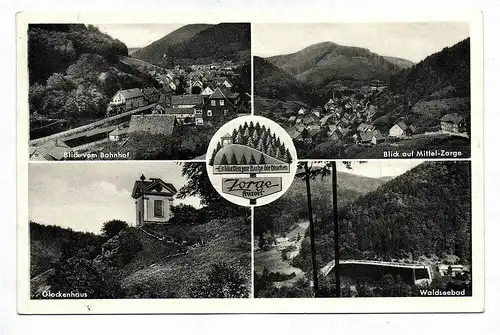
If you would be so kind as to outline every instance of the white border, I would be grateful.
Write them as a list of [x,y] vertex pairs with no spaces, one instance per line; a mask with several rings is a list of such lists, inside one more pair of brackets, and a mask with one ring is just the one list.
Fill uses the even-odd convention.
[[[461,11],[449,10],[445,11],[432,7],[424,9],[380,11],[357,9],[331,11],[319,11],[287,13],[283,12],[237,12],[233,11],[193,13],[184,12],[122,13],[21,13],[17,18],[17,142],[17,177],[18,261],[17,274],[18,312],[24,314],[99,314],[166,313],[326,313],[451,312],[479,312],[484,310],[484,252],[483,189],[483,48],[482,13],[473,10]],[[333,22],[356,22],[469,21],[471,41],[471,96],[473,135],[471,151],[472,163],[472,197],[473,297],[423,298],[398,298],[286,299],[225,299],[124,300],[29,300],[29,262],[27,161],[28,151],[27,135],[28,131],[27,96],[28,88],[26,54],[26,31],[27,23],[45,22],[138,23],[168,22],[173,17],[178,22]]]

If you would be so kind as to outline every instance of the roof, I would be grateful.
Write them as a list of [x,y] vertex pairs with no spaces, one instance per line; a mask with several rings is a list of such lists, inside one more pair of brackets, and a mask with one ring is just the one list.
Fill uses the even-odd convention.
[[236,99],[239,95],[239,93],[237,92],[232,92],[228,89],[226,88],[222,88],[221,91],[226,98],[231,99]]
[[288,129],[286,131],[291,138],[294,139],[298,138],[301,134],[301,132],[296,130],[292,128]]
[[62,140],[58,139],[59,140],[52,140],[45,143],[42,146],[34,148],[31,155],[37,154],[41,155],[44,159],[49,160],[61,160],[64,158],[64,154],[70,150],[69,146],[65,144]]
[[139,97],[144,96],[140,89],[138,88],[132,88],[134,89],[122,90],[119,91],[115,94],[121,94],[123,95],[125,99],[130,99]]
[[312,117],[308,116],[309,117],[304,118],[303,123],[308,124],[313,123],[315,121]]
[[189,94],[187,95],[174,95],[171,97],[172,105],[199,105],[203,104],[203,97],[200,95],[195,95]]
[[440,120],[442,122],[447,122],[451,123],[458,124],[465,118],[456,113],[450,113],[452,114],[447,114],[443,116]]
[[151,133],[152,134],[160,134],[171,135],[175,124],[175,115],[161,114],[151,114],[147,115],[132,115],[130,120],[129,133],[142,131]]
[[407,130],[408,128],[408,126],[403,122],[399,122],[395,124],[397,125],[403,130]]
[[209,99],[225,99],[226,97],[223,92],[222,92],[220,88],[217,88],[212,95],[210,95]]
[[193,108],[164,108],[165,114],[175,115],[176,114],[195,114],[195,109]]
[[109,133],[109,135],[115,135],[113,136],[122,135],[128,133],[128,128],[116,128],[116,129]]
[[290,116],[288,120],[290,122],[295,122],[296,118],[295,116]]
[[159,178],[152,178],[149,180],[136,180],[134,186],[132,193],[132,198],[137,198],[144,193],[148,191],[153,191],[159,185],[168,190],[167,194],[173,196],[177,193],[177,191],[174,185],[170,183],[165,182]]

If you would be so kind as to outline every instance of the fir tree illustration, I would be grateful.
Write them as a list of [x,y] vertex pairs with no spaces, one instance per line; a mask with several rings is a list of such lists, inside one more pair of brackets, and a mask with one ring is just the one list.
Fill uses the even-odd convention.
[[250,129],[247,127],[244,132],[244,134],[243,134],[245,138],[248,138],[250,135]]
[[292,157],[290,152],[288,148],[287,147],[285,154],[285,161],[290,164],[292,163]]
[[255,126],[255,130],[257,131],[259,135],[262,134],[261,126],[260,126],[259,122],[256,122]]
[[264,138],[263,140],[262,136],[258,142],[257,147],[256,149],[261,152],[265,152],[265,147]]
[[246,145],[247,146],[253,148],[255,148],[255,145],[253,141],[252,137],[248,137],[248,139]]
[[257,130],[255,129],[252,136],[252,139],[254,143],[258,143],[259,139],[259,135]]
[[275,153],[272,145],[269,145],[267,148],[266,153],[268,156],[273,157],[274,157],[274,153]]
[[235,128],[232,133],[232,140],[234,144],[236,139],[236,138],[238,134],[238,132]]
[[261,153],[259,161],[259,164],[266,164],[265,158],[263,154]]
[[223,165],[228,165],[228,162],[227,157],[225,153],[222,154],[224,155],[222,155],[220,164]]
[[209,162],[209,165],[212,166],[214,165],[214,161],[216,153],[217,153],[216,149],[214,149]]
[[243,139],[242,133],[240,132],[239,131],[234,141],[235,144],[244,144]]
[[282,161],[285,161],[286,157],[285,158],[285,153],[281,148],[280,146],[276,151],[277,151],[276,158]]
[[282,144],[281,142],[280,149],[282,152],[285,157],[286,148],[283,142]]
[[247,162],[246,156],[243,154],[240,161],[240,165],[245,165],[249,164]]
[[257,164],[256,163],[255,157],[254,157],[253,153],[252,153],[249,160],[248,164],[253,165]]
[[230,165],[236,165],[238,164],[236,156],[234,152],[233,152],[231,156],[230,163]]
[[244,131],[248,128],[248,124],[245,120],[245,122],[243,126],[243,131]]
[[272,145],[272,138],[271,136],[267,136],[266,139],[266,143],[265,143],[267,148]]
[[238,133],[242,134],[244,130],[243,129],[243,125],[240,124],[238,128]]
[[254,130],[254,125],[253,121],[250,121],[249,125],[249,129],[252,134]]

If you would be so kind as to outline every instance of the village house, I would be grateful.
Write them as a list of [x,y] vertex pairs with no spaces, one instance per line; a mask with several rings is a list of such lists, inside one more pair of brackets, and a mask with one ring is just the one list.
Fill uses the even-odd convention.
[[159,90],[153,87],[148,87],[141,90],[144,96],[149,103],[153,103],[158,101],[160,98],[160,94]]
[[34,160],[41,161],[57,161],[64,160],[65,156],[64,157],[65,153],[70,152],[71,148],[63,141],[59,139],[56,139],[45,142],[43,145],[35,147],[30,147],[29,158]]
[[[221,117],[228,114],[236,111],[235,106],[229,101],[220,88],[217,88],[213,94],[208,98],[202,108],[202,120],[203,124],[209,121],[215,117]],[[198,118],[197,123],[198,125]]]
[[366,132],[374,130],[376,128],[372,125],[371,125],[364,123],[362,123],[358,126],[357,131],[360,132]]
[[[164,110],[164,114],[170,115],[174,115],[176,119],[176,122],[181,125],[191,125],[195,124],[201,125],[203,124],[203,120],[197,122],[196,124],[196,109],[194,108],[167,108]],[[199,115],[198,113],[198,117],[201,117],[200,113]]]
[[297,120],[296,116],[290,116],[288,120],[288,123],[293,124],[295,124],[296,118]]
[[139,88],[132,88],[134,89],[122,90],[118,91],[113,97],[109,105],[113,109],[122,112],[137,108],[144,106],[146,102],[144,94],[142,92]]
[[297,113],[299,115],[304,115],[306,113],[306,109],[303,107],[301,107]]
[[458,133],[465,132],[465,118],[461,116],[456,113],[450,113],[452,114],[447,114],[445,115],[440,119],[441,129],[442,132],[451,133]]
[[215,89],[216,88],[211,85],[207,85],[209,86],[205,87],[201,93],[202,96],[207,96],[207,97],[213,94]]
[[215,77],[214,76],[213,81],[217,87],[221,87],[222,86],[230,89],[233,85],[232,84],[227,78],[228,77]]
[[177,123],[175,115],[159,114],[150,114],[146,115],[132,115],[131,117],[130,124],[128,130],[129,135],[135,132],[146,132],[152,134],[157,134],[170,135],[173,133],[174,127]]
[[198,95],[202,93],[203,89],[203,84],[200,80],[196,79],[197,80],[190,80],[189,83],[189,87],[188,91],[192,94]]
[[159,178],[151,178],[147,181],[144,175],[140,175],[142,176],[135,182],[132,193],[132,198],[135,199],[136,215],[136,226],[140,227],[146,223],[167,224],[172,216],[171,209],[173,199],[177,192],[177,191],[173,184],[165,182]]
[[109,133],[109,140],[114,142],[119,141],[120,141],[126,138],[128,134],[128,128],[124,126],[120,126]]
[[389,137],[394,137],[398,138],[410,136],[411,134],[415,132],[416,129],[413,127],[409,127],[403,122],[397,122],[389,131]]
[[303,119],[303,123],[307,126],[312,125],[315,121],[313,117],[309,116],[307,116],[307,117]]
[[202,96],[200,95],[187,94],[185,95],[173,95],[171,98],[172,104],[171,108],[201,108],[201,106],[203,106],[204,101]]

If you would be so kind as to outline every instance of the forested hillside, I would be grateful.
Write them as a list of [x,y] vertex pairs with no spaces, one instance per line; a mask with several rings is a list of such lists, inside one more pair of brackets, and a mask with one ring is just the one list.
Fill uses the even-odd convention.
[[177,43],[159,43],[160,40],[147,47],[143,48],[144,52],[138,51],[133,56],[163,67],[171,67],[174,65],[188,65],[205,63],[207,64],[216,61],[231,60],[244,63],[250,63],[251,28],[249,23],[222,23],[202,29],[191,37],[183,40]]
[[164,56],[169,47],[179,43],[181,43],[212,26],[208,24],[189,24],[191,25],[186,25],[168,34],[156,41],[134,52],[133,57],[136,58],[141,59],[153,64],[162,64]]
[[[471,264],[471,218],[470,163],[466,161],[450,162],[426,162],[399,176],[386,183],[374,191],[362,196],[352,203],[339,209],[340,235],[340,259],[371,259],[375,258],[392,259],[417,259],[421,256],[444,258],[448,255],[456,255],[462,264]],[[334,238],[331,214],[321,217],[317,226],[317,237],[318,263],[320,267],[333,260]],[[300,255],[293,261],[295,265],[310,271],[310,245],[306,238]],[[339,194],[339,202],[343,195]]]
[[69,258],[79,253],[83,253],[92,249],[99,248],[104,241],[103,237],[90,233],[85,233],[55,226],[46,226],[30,221],[30,248],[31,258],[30,275],[33,277],[51,268],[53,262]]
[[379,95],[373,99],[373,103],[379,106],[380,113],[375,115],[374,126],[383,131],[387,131],[396,122],[401,120],[414,125],[419,131],[426,130],[432,125],[437,126],[440,118],[445,114],[455,112],[467,118],[470,116],[470,39],[468,38],[450,47],[446,47],[441,51],[429,56],[411,68],[407,68],[389,78],[389,87]]
[[311,45],[295,53],[270,57],[266,59],[276,66],[293,75],[299,80],[317,87],[322,87],[326,86],[331,82],[338,79],[357,80],[370,80],[375,79],[384,80],[388,79],[391,74],[398,72],[401,68],[398,64],[388,61],[384,57],[374,53],[367,49],[363,48],[339,45],[332,42],[324,42]]
[[[267,232],[277,236],[291,229],[297,222],[308,219],[306,188],[305,182],[297,177],[285,194],[269,206],[256,207],[255,211],[254,234],[259,236]],[[365,177],[353,174],[338,172],[338,193],[339,205],[345,206],[367,192],[373,191],[385,182],[379,179]],[[315,215],[318,217],[324,216],[331,212],[332,205],[331,201],[332,197],[331,192],[331,176],[314,178],[311,182],[312,204]]]
[[52,123],[61,123],[61,130],[74,127],[99,118],[105,115],[107,104],[117,90],[138,87],[152,86],[156,84],[153,78],[119,61],[120,57],[128,55],[127,45],[99,31],[98,27],[73,24],[29,25],[28,32],[28,48],[30,127],[30,132],[36,132],[40,128]]

